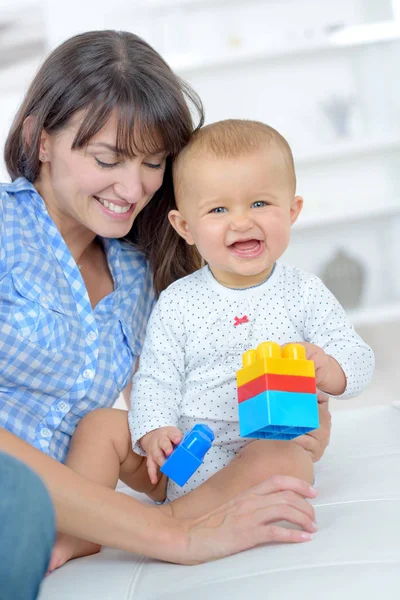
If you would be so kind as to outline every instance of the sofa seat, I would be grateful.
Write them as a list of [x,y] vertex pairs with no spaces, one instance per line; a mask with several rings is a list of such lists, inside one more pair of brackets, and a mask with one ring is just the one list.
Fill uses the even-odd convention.
[[333,414],[332,441],[323,458],[316,467],[316,485],[320,493],[314,502],[319,530],[312,542],[296,545],[267,545],[215,562],[192,567],[167,564],[132,554],[105,548],[100,554],[72,561],[48,577],[42,587],[40,600],[176,600],[181,597],[196,600],[229,600],[249,598],[253,600],[320,598],[324,600],[400,599],[400,409],[388,405],[360,409],[339,411]]

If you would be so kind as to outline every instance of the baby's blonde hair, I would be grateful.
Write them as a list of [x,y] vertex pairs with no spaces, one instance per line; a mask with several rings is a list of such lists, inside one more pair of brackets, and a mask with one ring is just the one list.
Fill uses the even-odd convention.
[[258,121],[235,119],[227,119],[207,125],[196,131],[191,137],[187,145],[183,148],[174,161],[173,168],[173,174],[175,194],[177,194],[182,178],[185,164],[187,159],[194,156],[199,157],[213,156],[217,158],[237,158],[259,150],[266,147],[274,147],[281,155],[288,172],[288,181],[293,187],[293,193],[295,193],[296,185],[295,167],[291,149],[285,138],[276,130],[270,126]]

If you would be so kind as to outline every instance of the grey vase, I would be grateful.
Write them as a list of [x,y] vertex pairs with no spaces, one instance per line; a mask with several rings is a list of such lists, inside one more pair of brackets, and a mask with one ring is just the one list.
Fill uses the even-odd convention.
[[321,273],[321,279],[335,296],[344,308],[351,309],[358,307],[360,305],[365,285],[365,270],[362,264],[356,259],[348,254],[343,249],[339,249],[332,259],[325,265]]

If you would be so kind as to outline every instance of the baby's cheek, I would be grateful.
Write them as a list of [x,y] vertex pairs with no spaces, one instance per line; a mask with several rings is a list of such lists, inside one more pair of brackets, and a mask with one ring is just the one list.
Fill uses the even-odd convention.
[[290,241],[290,227],[285,223],[280,222],[282,221],[277,221],[274,227],[272,227],[269,238],[271,243],[272,241],[276,245],[277,249],[281,249],[282,250],[286,249]]

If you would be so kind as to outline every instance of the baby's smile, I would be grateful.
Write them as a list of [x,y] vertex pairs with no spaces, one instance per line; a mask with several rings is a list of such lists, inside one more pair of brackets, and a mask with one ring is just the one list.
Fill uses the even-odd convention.
[[262,255],[265,248],[265,244],[264,241],[253,238],[248,240],[237,241],[232,244],[228,246],[229,251],[236,257],[241,258],[257,258]]

